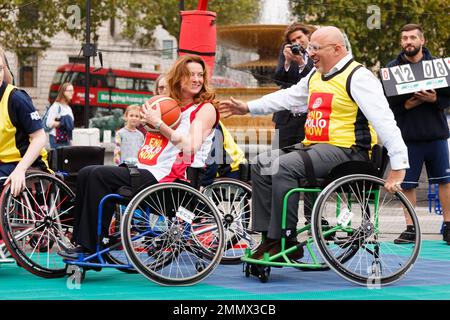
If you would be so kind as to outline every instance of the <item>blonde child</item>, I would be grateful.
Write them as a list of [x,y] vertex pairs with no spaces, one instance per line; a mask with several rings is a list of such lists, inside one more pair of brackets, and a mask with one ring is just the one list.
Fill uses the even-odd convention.
[[130,163],[136,163],[137,159],[137,154],[139,149],[144,141],[144,135],[136,128],[141,124],[140,109],[140,105],[129,105],[124,114],[125,126],[116,132],[115,139],[114,162],[117,166],[118,165],[125,162]]

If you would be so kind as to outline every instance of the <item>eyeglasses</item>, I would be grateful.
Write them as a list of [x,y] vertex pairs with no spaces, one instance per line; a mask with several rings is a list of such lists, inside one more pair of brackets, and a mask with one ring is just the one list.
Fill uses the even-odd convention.
[[313,52],[318,52],[320,50],[330,46],[335,46],[338,44],[327,44],[322,46],[318,45],[309,44],[307,48],[308,51]]

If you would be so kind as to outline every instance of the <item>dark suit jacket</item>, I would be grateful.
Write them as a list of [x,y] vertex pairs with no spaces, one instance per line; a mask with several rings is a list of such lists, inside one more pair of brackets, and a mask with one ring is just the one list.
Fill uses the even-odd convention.
[[[291,62],[289,70],[286,73],[284,66],[285,62],[285,58],[283,52],[284,46],[283,44],[279,55],[277,67],[274,76],[275,82],[279,85],[281,89],[287,88],[299,82],[301,78],[305,77],[310,72],[313,67],[313,61],[309,57],[306,65],[303,70],[299,74],[299,66],[295,62]],[[272,121],[278,124],[285,124],[289,120],[290,114],[290,110],[283,110],[274,113]]]

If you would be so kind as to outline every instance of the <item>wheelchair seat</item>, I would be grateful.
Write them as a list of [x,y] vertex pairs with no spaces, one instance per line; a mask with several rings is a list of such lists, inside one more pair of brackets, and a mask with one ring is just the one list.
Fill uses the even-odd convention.
[[307,179],[300,179],[301,186],[315,188],[324,188],[332,182],[344,176],[352,174],[366,174],[382,178],[388,163],[387,149],[377,144],[372,147],[370,161],[347,161],[336,166],[330,170],[326,177],[320,178],[315,177],[312,183]]

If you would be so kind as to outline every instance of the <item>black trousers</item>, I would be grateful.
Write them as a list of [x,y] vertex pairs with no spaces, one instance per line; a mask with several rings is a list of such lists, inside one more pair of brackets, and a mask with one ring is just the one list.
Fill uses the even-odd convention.
[[[124,167],[94,165],[86,167],[79,171],[77,179],[77,192],[75,200],[73,236],[72,240],[76,243],[92,251],[95,251],[98,238],[97,234],[98,222],[98,206],[101,200],[105,195],[117,192],[118,189],[123,186],[131,186],[130,174],[128,169]],[[101,236],[106,235],[114,212],[115,201],[107,201],[103,207]],[[139,169],[140,175],[140,185],[150,185],[159,183],[148,170]]]

